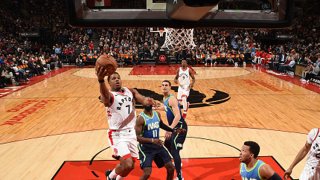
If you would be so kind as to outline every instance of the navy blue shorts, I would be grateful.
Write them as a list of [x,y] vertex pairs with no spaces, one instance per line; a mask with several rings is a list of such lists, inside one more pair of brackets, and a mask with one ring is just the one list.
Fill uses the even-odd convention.
[[153,144],[139,144],[138,147],[139,151],[140,167],[143,169],[147,167],[152,167],[152,161],[154,161],[158,168],[160,168],[164,166],[167,163],[171,161],[171,156],[166,148],[162,146],[160,146]]
[[167,147],[170,152],[175,149],[175,150],[179,150],[183,149],[183,145],[187,136],[188,126],[187,127],[186,123],[182,123],[184,124],[179,124],[175,127],[178,128],[182,128],[187,130],[186,133],[182,134],[172,134],[170,139],[168,140],[166,139],[164,143],[165,147]]

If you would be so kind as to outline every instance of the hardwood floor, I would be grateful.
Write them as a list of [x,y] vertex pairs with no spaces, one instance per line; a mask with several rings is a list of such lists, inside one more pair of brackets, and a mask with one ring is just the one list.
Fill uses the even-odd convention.
[[[193,97],[204,97],[198,104],[204,107],[194,107],[189,110],[187,119],[190,129],[185,147],[182,152],[183,158],[194,157],[217,157],[238,156],[238,151],[223,145],[204,141],[193,137],[209,138],[227,143],[240,148],[244,140],[256,140],[261,146],[261,155],[273,155],[283,167],[287,168],[299,150],[305,144],[306,134],[311,128],[319,127],[320,121],[320,98],[319,94],[250,67],[245,68],[221,67],[195,67],[196,75],[195,93]],[[5,166],[0,167],[0,179],[41,179],[50,179],[65,160],[88,160],[97,152],[108,145],[106,131],[108,127],[104,107],[97,99],[99,95],[98,84],[92,67],[82,69],[72,69],[15,92],[0,99],[0,160]],[[157,94],[161,94],[160,89],[161,81],[165,79],[173,80],[174,75],[129,75],[131,68],[118,68],[123,80],[123,86],[136,87],[140,90],[150,90]],[[228,96],[228,100],[219,104],[209,104],[223,95]],[[293,177],[297,179],[303,167],[304,161],[294,170]],[[106,151],[101,155],[100,159],[109,159],[111,151]]]

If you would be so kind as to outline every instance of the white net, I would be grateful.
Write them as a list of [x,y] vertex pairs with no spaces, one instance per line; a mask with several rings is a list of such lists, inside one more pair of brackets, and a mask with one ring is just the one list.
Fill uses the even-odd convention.
[[166,33],[165,37],[165,41],[161,48],[166,48],[175,50],[182,49],[192,49],[196,47],[193,38],[194,29],[180,29],[168,28],[164,28],[164,32]]

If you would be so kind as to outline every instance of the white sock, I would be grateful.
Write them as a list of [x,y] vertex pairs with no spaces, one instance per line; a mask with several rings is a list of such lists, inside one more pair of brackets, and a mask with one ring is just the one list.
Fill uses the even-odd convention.
[[125,178],[123,176],[122,178],[119,174],[116,178],[116,180],[121,180]]
[[182,100],[183,110],[186,111],[187,111],[188,106],[186,97],[183,97]]
[[117,175],[114,168],[113,170],[109,175],[110,178],[115,178],[119,175],[118,174]]

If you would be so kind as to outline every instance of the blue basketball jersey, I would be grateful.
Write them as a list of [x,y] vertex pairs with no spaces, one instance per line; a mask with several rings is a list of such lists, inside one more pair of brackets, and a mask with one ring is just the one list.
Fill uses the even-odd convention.
[[[164,98],[164,103],[166,115],[167,116],[168,124],[171,125],[174,119],[174,117],[175,117],[171,106],[169,106],[169,100],[171,96],[174,96],[170,94],[165,100]],[[179,117],[180,115],[180,119],[179,123],[185,122],[184,121],[184,120],[181,114],[180,105],[181,104],[178,104],[179,112],[180,112]]]
[[143,129],[142,136],[146,138],[157,138],[158,140],[159,136],[160,120],[160,119],[157,112],[155,111],[153,111],[152,117],[149,116],[143,112],[140,113],[140,116],[142,116],[144,120],[144,125]]
[[255,163],[254,167],[248,170],[245,163],[241,163],[240,169],[240,173],[242,180],[261,180],[262,178],[260,176],[259,171],[261,166],[265,164],[263,161],[259,160]]

